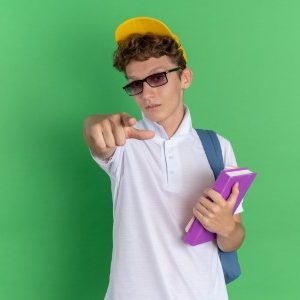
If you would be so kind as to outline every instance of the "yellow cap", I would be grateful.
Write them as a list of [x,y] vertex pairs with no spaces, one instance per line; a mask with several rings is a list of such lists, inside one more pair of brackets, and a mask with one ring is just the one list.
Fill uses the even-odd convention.
[[159,35],[164,35],[169,36],[175,40],[180,46],[180,48],[183,52],[183,55],[187,63],[187,57],[186,53],[184,49],[181,45],[178,38],[164,23],[157,19],[149,17],[136,17],[132,18],[126,20],[118,26],[115,32],[115,39],[117,43],[118,43],[126,39],[130,35],[136,33],[142,34],[151,33]]

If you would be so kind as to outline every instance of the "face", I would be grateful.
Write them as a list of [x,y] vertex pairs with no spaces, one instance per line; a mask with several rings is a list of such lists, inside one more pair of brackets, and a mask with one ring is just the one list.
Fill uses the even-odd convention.
[[[143,92],[137,95],[132,96],[135,101],[146,117],[151,120],[160,124],[165,127],[171,124],[180,123],[182,119],[184,111],[183,106],[183,91],[190,86],[191,80],[191,71],[187,68],[182,71],[181,77],[178,76],[178,72],[171,72],[166,74],[168,81],[165,85],[157,87],[152,87],[146,82],[143,83]],[[131,61],[126,67],[126,72],[129,83],[130,82],[143,79],[150,75],[157,73],[166,71],[178,67],[170,59],[168,56],[163,56],[159,58],[150,58],[145,61]]]

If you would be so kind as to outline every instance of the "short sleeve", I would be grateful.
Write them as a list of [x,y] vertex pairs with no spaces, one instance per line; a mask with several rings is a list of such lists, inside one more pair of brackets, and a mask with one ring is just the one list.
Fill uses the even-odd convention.
[[112,156],[107,160],[105,160],[101,159],[92,153],[91,149],[89,149],[91,155],[95,162],[111,177],[117,177],[121,168],[123,155],[124,153],[124,146],[118,146]]
[[[228,167],[238,167],[235,155],[231,144],[228,140],[221,136],[217,134],[221,146],[224,163],[225,168]],[[244,211],[243,207],[242,203],[243,205],[244,198],[243,198],[240,204],[237,208],[234,214],[242,213]]]

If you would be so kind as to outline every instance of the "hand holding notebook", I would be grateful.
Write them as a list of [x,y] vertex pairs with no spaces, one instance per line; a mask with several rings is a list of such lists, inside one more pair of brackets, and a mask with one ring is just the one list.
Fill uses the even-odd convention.
[[[239,182],[239,193],[235,205],[233,209],[233,214],[255,178],[256,174],[257,173],[253,172],[246,168],[238,168],[236,169],[226,169],[221,172],[217,179],[212,188],[222,196],[226,201],[229,197],[233,186],[236,182]],[[185,242],[191,245],[195,245],[207,242],[216,239],[216,234],[209,231],[205,229],[196,217],[193,217],[190,221],[186,227],[186,233],[184,237]]]

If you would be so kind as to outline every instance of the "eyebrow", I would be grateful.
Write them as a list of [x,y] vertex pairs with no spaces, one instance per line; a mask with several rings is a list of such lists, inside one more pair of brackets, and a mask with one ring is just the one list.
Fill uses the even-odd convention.
[[[156,73],[157,71],[162,72],[164,71],[164,68],[162,67],[157,67],[153,69],[149,72],[150,74],[145,77],[143,78],[145,78]],[[127,76],[127,79],[138,80],[135,76]],[[160,70],[162,71],[159,71]]]

